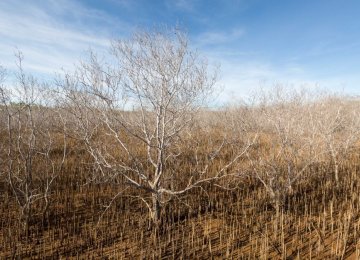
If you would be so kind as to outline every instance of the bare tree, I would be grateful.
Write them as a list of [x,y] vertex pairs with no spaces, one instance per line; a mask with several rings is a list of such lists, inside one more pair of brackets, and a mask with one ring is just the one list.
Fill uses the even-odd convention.
[[[3,140],[6,135],[7,135],[7,126],[6,128],[7,122],[7,118],[5,113],[3,112],[7,109],[3,106],[3,104],[7,98],[7,94],[5,89],[4,84],[6,77],[6,73],[7,73],[4,67],[0,66],[0,133]],[[3,166],[3,162],[5,161],[5,154],[7,153],[6,148],[6,144],[4,141],[0,143],[0,165]],[[4,172],[0,170],[0,181],[4,181]]]
[[[126,183],[144,192],[139,192],[137,197],[146,204],[153,220],[158,221],[160,217],[161,204],[165,203],[171,197],[180,195],[203,184],[223,177],[229,174],[228,170],[244,153],[250,144],[248,143],[225,164],[214,173],[209,171],[208,165],[219,153],[214,153],[210,160],[201,164],[197,162],[190,172],[182,172],[182,168],[176,168],[176,161],[183,151],[184,140],[191,135],[195,115],[205,103],[213,91],[216,81],[216,71],[209,72],[207,61],[197,53],[190,50],[186,34],[176,29],[166,29],[159,31],[142,31],[134,33],[129,40],[112,41],[111,56],[108,63],[103,62],[91,52],[89,62],[83,62],[74,75],[67,74],[60,84],[67,101],[67,109],[74,116],[78,127],[76,131],[85,143],[97,166],[97,176],[105,176],[113,180],[118,176],[124,178]],[[182,177],[181,183],[170,183],[174,174]],[[227,144],[219,142],[216,151],[220,151]],[[150,193],[151,199],[147,197]]]
[[310,124],[314,129],[317,136],[321,141],[323,150],[326,151],[329,156],[333,166],[335,180],[339,185],[339,167],[346,158],[346,156],[355,146],[358,139],[358,135],[360,130],[359,113],[357,105],[357,101],[351,100],[342,96],[336,96],[328,94],[320,100],[312,105],[310,110],[311,120]]
[[310,166],[318,160],[317,145],[314,129],[309,129],[308,105],[312,103],[307,98],[306,92],[294,90],[287,90],[279,86],[267,92],[263,92],[258,95],[253,110],[253,116],[255,123],[259,129],[260,135],[257,148],[252,150],[248,153],[248,157],[250,164],[250,171],[263,185],[268,193],[275,208],[278,210],[287,195],[293,193],[293,186],[306,172]]
[[3,84],[0,89],[1,105],[1,113],[4,119],[6,128],[2,153],[4,157],[2,161],[1,173],[5,176],[6,180],[20,210],[20,219],[24,226],[24,231],[28,234],[29,224],[34,211],[33,205],[38,202],[43,201],[43,216],[49,207],[51,188],[55,179],[60,172],[65,159],[66,143],[64,138],[59,149],[64,151],[61,160],[54,157],[51,152],[54,147],[54,136],[53,125],[56,113],[49,107],[45,106],[44,100],[46,88],[33,77],[25,74],[22,64],[23,60],[23,56],[20,52],[16,54],[17,60],[18,71],[15,76],[15,83],[7,87]]

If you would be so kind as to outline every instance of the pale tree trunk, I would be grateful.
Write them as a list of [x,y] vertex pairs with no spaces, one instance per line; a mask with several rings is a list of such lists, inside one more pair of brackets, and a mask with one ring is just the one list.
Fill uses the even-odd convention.
[[339,163],[337,159],[337,153],[334,152],[332,148],[331,153],[332,158],[334,165],[334,173],[336,185],[339,185]]
[[336,159],[334,161],[334,171],[335,179],[337,186],[339,183],[339,165]]
[[152,196],[152,210],[151,214],[152,220],[156,225],[159,223],[161,215],[161,211],[160,196],[158,193],[153,193]]
[[330,143],[330,152],[334,165],[334,172],[335,180],[337,187],[339,184],[339,163],[337,159],[338,154],[339,154],[334,147],[332,143]]

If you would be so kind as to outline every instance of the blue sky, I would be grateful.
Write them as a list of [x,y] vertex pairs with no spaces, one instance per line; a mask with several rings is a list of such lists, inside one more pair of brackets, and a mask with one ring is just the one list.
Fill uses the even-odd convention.
[[88,0],[0,0],[0,63],[11,71],[14,67],[14,52],[18,49],[22,51],[25,57],[24,65],[27,70],[38,75],[52,75],[62,68],[71,69],[78,60],[86,55],[86,51],[90,48],[101,53],[105,52],[108,47],[110,39],[126,37],[136,28],[149,27],[160,24],[172,26],[179,24],[188,30],[192,48],[197,49],[210,59],[210,63],[221,63],[221,74],[220,83],[224,88],[221,98],[225,100],[248,95],[252,90],[278,83],[293,87],[305,86],[329,89],[354,94],[360,94],[360,21],[359,17],[360,1],[356,0],[230,0],[152,0]]

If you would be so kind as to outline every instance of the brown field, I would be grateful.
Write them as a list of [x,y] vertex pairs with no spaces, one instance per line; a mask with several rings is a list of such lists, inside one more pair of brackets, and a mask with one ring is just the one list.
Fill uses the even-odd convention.
[[[0,234],[0,258],[5,259],[150,259],[337,259],[360,259],[360,199],[360,155],[358,146],[351,150],[341,162],[339,169],[339,183],[334,182],[333,162],[327,157],[309,166],[293,187],[292,193],[286,193],[282,205],[277,209],[262,184],[246,168],[249,164],[246,158],[241,160],[237,166],[244,174],[220,181],[228,184],[229,189],[225,189],[210,183],[169,200],[162,209],[160,225],[152,226],[147,209],[138,198],[139,190],[126,186],[121,178],[111,182],[89,181],[89,176],[92,172],[91,159],[80,142],[69,139],[67,156],[60,174],[55,180],[50,194],[51,204],[43,215],[44,202],[40,200],[34,203],[28,229],[26,232],[19,217],[19,208],[7,183],[3,178],[1,183]],[[179,181],[188,179],[187,170],[192,164],[193,151],[188,142],[184,141],[183,155],[176,160],[176,168],[181,169],[177,177]],[[271,137],[263,134],[257,146],[253,147],[252,154],[261,149],[271,152]],[[196,139],[205,144],[207,140],[216,139],[220,130],[199,133]],[[57,138],[58,145],[53,145],[52,158],[61,157],[61,138]],[[34,175],[42,175],[46,166],[43,161],[38,161]],[[214,169],[226,160],[229,151],[225,151],[213,165]],[[104,208],[118,192],[127,187],[126,191],[116,198],[105,213]],[[2,141],[7,141],[6,135],[2,135]],[[146,199],[146,193],[140,192]]]

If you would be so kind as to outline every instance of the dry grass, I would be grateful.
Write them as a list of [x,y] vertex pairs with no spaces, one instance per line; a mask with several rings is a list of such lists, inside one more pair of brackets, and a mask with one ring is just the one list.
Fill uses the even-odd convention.
[[[90,158],[83,151],[81,145],[70,142],[70,152],[65,163],[63,173],[57,178],[51,194],[52,203],[44,219],[40,213],[35,211],[32,217],[29,236],[25,235],[18,219],[18,211],[12,195],[5,182],[1,182],[0,235],[0,258],[70,258],[89,259],[93,258],[114,259],[134,259],[141,258],[160,259],[207,259],[216,258],[239,259],[358,259],[360,251],[359,237],[360,231],[360,199],[359,150],[353,150],[347,160],[343,162],[340,169],[341,182],[339,186],[334,182],[331,162],[322,162],[311,167],[295,186],[292,194],[287,195],[283,207],[278,211],[273,207],[263,186],[254,177],[231,179],[233,190],[226,190],[210,185],[200,189],[196,189],[181,197],[172,199],[162,210],[162,222],[158,228],[149,228],[149,218],[147,209],[134,196],[140,191],[129,189],[119,197],[99,221],[105,207],[118,191],[124,188],[121,179],[111,184],[88,182]],[[185,179],[186,170],[191,166],[192,147],[177,161],[179,169],[183,169],[182,175]],[[196,137],[206,140],[217,138],[203,135]],[[39,165],[37,175],[42,173]],[[41,202],[34,206],[41,208]],[[242,161],[242,165],[247,165],[247,161]],[[208,134],[214,135],[215,131]]]

